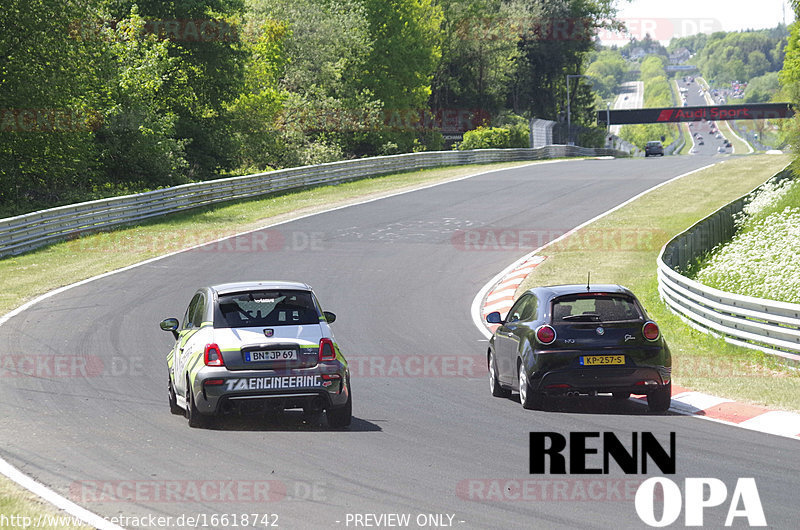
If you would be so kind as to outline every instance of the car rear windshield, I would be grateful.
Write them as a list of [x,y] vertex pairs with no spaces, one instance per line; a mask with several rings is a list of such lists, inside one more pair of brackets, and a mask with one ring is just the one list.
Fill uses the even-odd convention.
[[321,316],[311,293],[307,291],[276,290],[261,290],[219,295],[214,325],[218,328],[228,328],[318,324]]
[[605,322],[639,320],[643,318],[638,306],[629,296],[613,294],[586,293],[586,294],[563,296],[553,300],[552,322],[555,324],[573,322]]

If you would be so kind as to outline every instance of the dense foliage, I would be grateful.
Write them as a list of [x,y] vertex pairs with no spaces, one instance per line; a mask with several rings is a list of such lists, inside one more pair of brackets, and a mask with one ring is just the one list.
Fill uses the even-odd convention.
[[[442,148],[448,116],[457,116],[461,130],[493,125],[509,132],[512,144],[523,144],[528,117],[565,121],[566,74],[582,74],[597,28],[613,26],[614,0],[173,0],[5,0],[0,7],[0,149],[0,216],[81,200],[239,173],[372,155]],[[569,85],[573,124],[594,125],[592,84],[577,78]],[[608,91],[619,73],[603,72]]]
[[735,81],[745,81],[772,71],[779,71],[783,63],[784,51],[788,35],[786,27],[782,25],[769,30],[737,32],[720,32],[710,35],[705,44],[693,60],[705,77],[713,84],[719,84]]

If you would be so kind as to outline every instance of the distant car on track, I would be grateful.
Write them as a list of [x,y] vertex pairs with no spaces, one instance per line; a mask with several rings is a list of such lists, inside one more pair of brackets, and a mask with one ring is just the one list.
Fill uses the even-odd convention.
[[645,157],[658,155],[663,157],[664,151],[662,143],[659,141],[648,141],[645,147]]
[[175,414],[184,414],[192,427],[206,426],[214,416],[226,414],[262,413],[299,408],[310,414],[326,413],[328,424],[336,429],[351,424],[352,406],[349,369],[329,326],[336,318],[333,313],[323,311],[311,288],[304,283],[268,281],[220,284],[199,289],[192,298],[181,325],[175,317],[161,321],[161,330],[171,331],[177,342],[167,356],[169,376],[168,391],[170,409]]
[[521,294],[504,320],[498,311],[486,316],[487,323],[499,325],[490,340],[487,355],[491,393],[497,397],[509,397],[513,389],[518,391],[523,408],[541,408],[546,395],[575,396],[581,394],[611,393],[615,398],[626,399],[631,393],[646,394],[650,411],[663,412],[669,408],[671,396],[671,354],[657,324],[649,318],[644,309],[631,291],[619,285],[559,285],[533,288]]

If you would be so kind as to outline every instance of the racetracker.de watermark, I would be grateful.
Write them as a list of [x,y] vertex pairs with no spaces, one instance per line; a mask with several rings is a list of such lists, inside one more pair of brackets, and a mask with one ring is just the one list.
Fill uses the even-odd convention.
[[304,252],[325,250],[325,233],[320,231],[306,231],[267,229],[231,236],[223,230],[203,229],[178,229],[158,234],[139,234],[133,235],[124,231],[95,233],[85,237],[80,233],[66,243],[74,252],[113,253],[166,252],[195,247],[195,251],[213,253],[252,253],[289,251]]
[[638,487],[645,481],[638,479],[595,478],[589,479],[526,479],[504,478],[473,478],[461,480],[456,487],[456,495],[463,500],[478,502],[585,502],[594,501],[611,502],[615,501],[634,502]]
[[69,498],[78,503],[190,503],[271,503],[285,501],[312,501],[323,502],[327,500],[327,486],[324,482],[265,480],[201,479],[203,480],[90,480],[76,481],[71,484]]
[[444,133],[464,133],[487,123],[492,119],[488,110],[477,108],[388,108],[378,111],[367,109],[302,107],[279,114],[276,125],[277,129],[298,129],[306,131],[373,131],[378,132],[401,131],[440,131]]
[[0,132],[9,133],[68,133],[92,131],[99,129],[103,122],[102,114],[91,110],[79,109],[49,108],[8,108],[0,110]]
[[586,228],[574,231],[559,229],[480,228],[455,231],[451,237],[451,243],[459,251],[489,251],[534,250],[559,239],[548,248],[554,251],[654,251],[659,249],[668,238],[668,234],[661,229],[639,228]]
[[[244,26],[226,20],[206,18],[208,19],[145,19],[143,25],[138,31],[138,37],[142,38],[153,35],[159,39],[180,42],[220,42],[233,43],[248,37],[256,38],[258,34],[256,26]],[[73,20],[69,25],[68,31],[71,38],[83,41],[92,41],[122,39],[116,32],[122,21],[113,19],[88,18]]]
[[712,33],[723,29],[720,20],[713,18],[674,18],[634,17],[602,21],[586,18],[547,18],[527,16],[489,16],[485,17],[465,17],[455,22],[455,33],[458,38],[465,40],[492,41],[497,40],[514,41],[521,38],[528,40],[569,42],[574,41],[593,41],[599,38],[603,43],[610,44],[618,43],[622,45],[629,43],[633,39],[640,41],[648,37],[652,40],[666,42],[674,38],[684,37],[698,33]]
[[58,378],[84,378],[132,376],[141,376],[145,374],[144,356],[114,356],[106,358],[95,355],[56,354],[52,355],[36,354],[8,354],[0,356],[0,378],[9,377]]
[[353,377],[427,378],[451,377],[467,378],[482,377],[487,373],[486,357],[478,355],[444,355],[408,354],[394,355],[347,355],[349,369]]

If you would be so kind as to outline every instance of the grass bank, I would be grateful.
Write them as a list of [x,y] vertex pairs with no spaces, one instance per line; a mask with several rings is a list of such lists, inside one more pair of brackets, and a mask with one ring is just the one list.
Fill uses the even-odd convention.
[[518,292],[536,285],[585,282],[587,271],[591,271],[592,283],[619,283],[632,289],[642,301],[648,312],[660,325],[673,353],[673,377],[676,385],[736,400],[787,410],[800,411],[800,372],[788,368],[779,360],[758,351],[737,347],[691,328],[664,306],[657,292],[656,259],[661,248],[668,240],[720,207],[755,188],[781,169],[791,160],[789,156],[754,155],[735,158],[669,183],[593,223],[541,252],[548,257],[523,283]]

